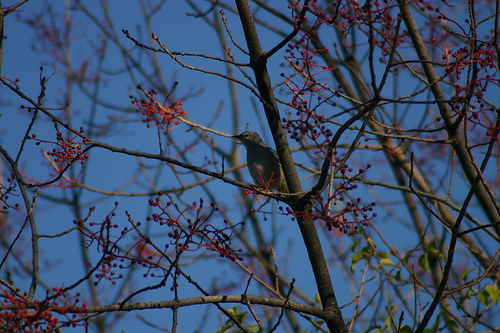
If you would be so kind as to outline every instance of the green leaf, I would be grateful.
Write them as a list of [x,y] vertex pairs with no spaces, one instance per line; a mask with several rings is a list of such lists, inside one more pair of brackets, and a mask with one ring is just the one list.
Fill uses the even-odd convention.
[[394,264],[391,259],[387,259],[389,258],[386,259],[382,259],[379,263],[379,265],[394,266]]
[[488,284],[482,291],[477,294],[477,300],[481,303],[485,305],[489,305],[490,301],[496,306],[500,297],[500,291],[497,285],[490,285]]
[[[246,317],[246,312],[242,312],[240,313],[239,314],[238,309],[236,306],[230,309],[227,309],[227,312],[231,315],[239,322],[243,322],[245,315]],[[233,321],[232,320],[228,319],[229,320],[225,323],[231,323],[232,325]]]
[[495,306],[497,304],[500,297],[500,291],[497,285],[488,285],[485,287],[485,291],[488,293],[489,297]]
[[321,300],[319,292],[317,292],[315,299],[317,305],[320,306],[321,306]]
[[401,272],[402,271],[398,270],[395,275],[394,278],[397,282],[402,282]]
[[369,257],[369,253],[370,249],[368,247],[364,247],[366,248],[363,248],[358,252],[354,254],[351,258],[351,270],[354,274],[354,269],[356,264],[360,261],[364,259],[368,259]]
[[425,248],[425,252],[436,256],[442,260],[444,260],[444,256],[440,251],[440,250],[437,246],[436,242],[430,242]]
[[406,325],[404,325],[400,328],[399,333],[413,333],[413,331],[410,326]]
[[449,320],[444,326],[443,329],[446,328],[458,328],[458,327],[457,323],[453,320]]
[[253,332],[258,333],[259,331],[259,326],[255,324],[256,325],[251,326],[247,328],[246,328],[248,332],[252,332],[253,333]]
[[425,253],[421,255],[418,260],[419,266],[423,269],[428,272],[430,271],[429,267],[430,265],[428,255],[429,254]]
[[358,238],[356,239],[355,239],[353,243],[350,245],[350,249],[353,253],[354,251],[355,253],[357,246],[362,239],[363,238]]
[[389,258],[388,254],[384,252],[375,252],[375,256],[382,259],[386,259]]
[[396,305],[391,305],[387,310],[388,313],[385,320],[385,327],[391,327],[391,323],[392,313],[395,306]]
[[407,265],[409,261],[413,256],[413,253],[417,250],[410,250],[409,252],[404,255],[403,260]]
[[437,247],[436,242],[429,242],[425,248],[425,252],[435,253],[435,254],[439,253],[439,249]]
[[475,270],[473,269],[469,269],[465,271],[461,274],[461,276],[462,280],[467,281],[467,277],[470,272]]
[[488,305],[488,294],[486,290],[483,290],[477,294],[477,300],[481,303],[485,305]]

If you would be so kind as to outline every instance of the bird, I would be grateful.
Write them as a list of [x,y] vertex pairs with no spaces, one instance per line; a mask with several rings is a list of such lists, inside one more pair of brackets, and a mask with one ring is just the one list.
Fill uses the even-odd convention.
[[247,167],[256,185],[262,186],[268,189],[273,189],[285,193],[289,193],[288,187],[286,181],[278,155],[275,151],[264,143],[256,132],[247,131],[237,135],[231,136],[245,146],[247,153]]

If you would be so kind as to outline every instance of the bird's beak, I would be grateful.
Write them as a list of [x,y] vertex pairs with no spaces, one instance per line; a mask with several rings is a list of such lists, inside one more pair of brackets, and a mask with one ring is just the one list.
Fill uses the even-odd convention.
[[233,135],[232,138],[235,139],[238,144],[242,144],[241,139],[240,141],[240,136],[242,135]]

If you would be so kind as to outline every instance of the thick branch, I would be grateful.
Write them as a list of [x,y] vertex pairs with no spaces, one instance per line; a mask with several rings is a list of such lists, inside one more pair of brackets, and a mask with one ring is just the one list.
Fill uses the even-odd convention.
[[[252,304],[263,305],[273,307],[284,308],[293,311],[311,315],[324,320],[331,320],[334,316],[331,312],[322,310],[316,307],[281,299],[249,295],[228,295],[224,296],[205,296],[174,300],[170,301],[148,302],[137,303],[119,304],[100,306],[85,307],[85,308],[64,309],[64,313],[88,313],[86,314],[122,311],[130,311],[150,309],[154,309],[177,308],[203,304],[238,303],[245,305]],[[15,305],[12,306],[6,305],[4,309],[15,309]],[[39,305],[33,304],[28,305],[29,308],[35,308]]]
[[[450,140],[460,162],[462,168],[471,185],[475,182],[478,174],[473,162],[472,157],[468,152],[467,148],[458,131],[453,121],[454,117],[448,105],[440,84],[435,82],[439,82],[439,78],[435,72],[423,40],[420,34],[419,29],[413,17],[408,4],[403,0],[398,0],[399,7],[408,32],[418,56],[422,63],[421,64],[429,83],[429,87],[436,100]],[[491,201],[487,191],[481,182],[476,189],[475,195],[490,221],[494,223],[500,220],[500,216],[494,205]],[[500,226],[495,226],[496,233],[500,235]]]
[[302,188],[296,171],[291,153],[286,139],[286,135],[280,118],[270,79],[267,70],[267,59],[266,54],[262,51],[259,40],[252,13],[246,0],[240,0],[236,2],[246,39],[250,55],[250,64],[254,72],[258,88],[268,122],[285,175],[290,193],[302,192]]
[[[236,2],[250,54],[250,63],[255,75],[257,84],[262,100],[269,126],[271,130],[285,175],[290,193],[302,192],[302,190],[280,118],[267,69],[267,58],[261,48],[252,13],[246,0],[237,0]],[[323,309],[334,314],[331,319],[326,320],[327,326],[331,332],[347,332],[340,309],[337,303],[330,277],[328,268],[314,223],[309,214],[310,205],[298,208],[296,204],[291,206],[298,219],[298,223],[308,254],[315,278]]]

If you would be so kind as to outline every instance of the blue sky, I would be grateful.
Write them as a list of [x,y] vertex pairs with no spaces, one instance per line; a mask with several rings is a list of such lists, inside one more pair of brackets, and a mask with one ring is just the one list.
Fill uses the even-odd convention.
[[[108,50],[103,65],[107,70],[99,87],[99,103],[95,103],[75,86],[71,98],[72,123],[75,128],[88,127],[93,111],[95,124],[120,124],[113,127],[95,127],[107,134],[101,139],[112,145],[145,152],[158,153],[157,131],[141,123],[130,102],[130,95],[140,97],[134,85],[139,82],[146,89],[161,85],[153,67],[145,66],[145,76],[135,69],[127,73],[122,53],[109,36],[107,43]],[[21,12],[9,16],[6,20],[2,76],[20,80],[18,84],[25,94],[35,99],[39,92],[40,66],[44,66],[43,75],[49,78],[44,105],[61,117],[64,113],[66,82],[64,78],[65,70],[61,63],[54,65],[50,57],[42,52],[35,33],[24,21],[49,3],[32,1],[22,6]],[[156,56],[169,89],[174,79],[178,84],[174,96],[182,100],[188,117],[198,123],[229,135],[235,134],[232,122],[231,102],[227,83],[221,78],[182,68],[165,54],[144,54],[143,57]],[[158,173],[153,168],[158,162],[144,160],[144,173],[137,176],[138,182],[130,185],[127,181],[137,174],[137,159],[93,148],[86,164],[86,185],[103,190],[139,193],[171,188],[176,176],[167,170]],[[194,11],[184,2],[167,1],[150,22],[153,31],[170,50],[223,56],[213,30],[203,20],[186,14]],[[289,258],[282,266],[288,279],[295,278],[298,286],[313,300],[316,292],[303,244],[296,225],[287,217],[276,215],[264,221],[263,215],[258,215],[267,240],[275,240],[274,246],[279,258]],[[369,203],[374,200],[394,206],[384,212],[376,208],[379,217],[373,221],[388,241],[401,249],[412,248],[419,242],[406,223],[407,213],[401,210],[401,196],[390,191],[380,192],[369,185],[353,193]],[[74,233],[59,239],[41,239],[41,254],[51,259],[40,275],[49,285],[71,284],[82,276],[82,265],[78,259],[78,236]],[[89,62],[88,74],[94,70],[97,62],[93,47],[101,46],[100,32],[96,24],[106,22],[98,0],[84,2],[98,21],[93,22],[80,11],[71,11],[71,38],[70,61],[75,67],[85,60]],[[91,206],[97,206],[91,220],[100,221],[114,208],[114,201],[120,201],[115,219],[121,227],[127,225],[125,210],[138,220],[144,220],[151,212],[147,204],[148,196],[128,197],[108,197],[84,189],[81,193],[82,215]],[[139,51],[120,33],[123,28],[135,38],[156,48],[145,29],[138,1],[110,1],[109,8],[114,34],[135,60]],[[0,142],[15,156],[31,116],[20,108],[21,101],[3,86],[0,90]],[[40,234],[56,234],[68,229],[75,217],[68,207],[39,198],[36,214]],[[273,146],[270,132],[261,128],[266,119],[256,97],[238,85],[239,133],[250,123],[250,129],[261,133],[266,142]],[[239,274],[233,276],[234,266],[228,261],[219,261],[215,271],[213,259],[185,269],[209,289],[212,277],[239,283]],[[217,195],[217,201],[237,223],[246,209],[237,198],[242,190],[218,181],[213,181],[208,185]],[[25,173],[38,180],[49,180],[49,166],[41,152],[41,148],[28,141],[20,165]],[[339,303],[346,304],[352,301],[355,281],[359,281],[360,271],[349,277],[340,263],[333,263],[331,270]],[[353,169],[364,168],[368,162],[375,164],[366,174],[367,178],[386,180],[391,174],[386,165],[375,165],[380,156],[367,151],[357,155],[352,163]],[[321,233],[325,251],[335,260],[336,255],[346,250],[350,240],[333,233]],[[203,143],[188,151],[183,155],[199,166],[211,158],[210,147]],[[169,133],[181,144],[191,145],[198,138],[187,125],[180,125]],[[214,71],[226,72],[221,62],[193,57],[181,57],[186,63]],[[62,27],[64,1],[52,1],[53,13],[43,18],[44,22]],[[269,61],[268,66],[274,85],[279,81],[285,54],[283,50]],[[50,122],[43,120],[32,129],[39,139],[54,140],[55,136]],[[179,331],[189,332],[200,327],[190,312],[182,310]],[[244,45],[239,20],[226,9],[230,30],[240,45]],[[263,49],[268,50],[282,38],[260,27]],[[170,299],[173,295],[167,289],[141,295],[140,300],[146,301]],[[143,315],[152,320],[161,320],[162,325],[170,325],[171,311],[159,310]],[[233,143],[229,137],[208,133],[219,147],[228,153]],[[118,324],[116,330],[134,331],[136,323],[133,314]],[[396,87],[390,83],[387,90],[396,89],[403,95],[416,88],[402,79]],[[197,189],[180,197],[190,204],[206,194]],[[110,284],[105,281],[98,287],[111,303],[115,295]],[[436,180],[444,174],[447,159],[436,163]],[[181,297],[199,296],[190,286],[183,284]],[[410,109],[408,124],[428,109]],[[238,61],[245,63],[248,59],[231,44],[232,53]],[[260,11],[259,18],[281,26],[277,19]],[[65,194],[57,188],[43,192],[63,199]],[[218,318],[212,318],[209,331],[215,331],[219,324]],[[71,169],[76,175],[83,169],[79,164]],[[346,307],[344,317],[349,318],[353,307]],[[487,239],[490,250],[499,245]],[[191,174],[183,175],[186,182],[194,180]],[[151,280],[137,279],[136,287]],[[20,286],[29,286],[29,279],[19,282]],[[92,91],[94,84],[84,84],[85,89]],[[293,154],[299,162],[303,157],[300,152]],[[240,161],[244,160],[244,151],[239,147]],[[242,169],[245,180],[250,181],[248,173]],[[44,297],[43,288],[39,288],[38,297]],[[299,177],[304,178],[309,175],[302,170]],[[355,135],[350,134],[344,141],[349,142]],[[379,286],[367,284],[368,291]],[[208,307],[198,307],[196,311],[203,312]],[[23,215],[13,216],[20,223]],[[267,206],[266,210],[275,210],[276,206]],[[163,234],[157,229],[159,242]],[[303,187],[308,187],[312,181],[306,181]],[[81,328],[67,331],[82,332]],[[498,100],[494,93],[489,98]],[[280,104],[283,115],[286,108]],[[209,314],[215,317],[215,309]],[[377,237],[371,230],[366,231]]]

